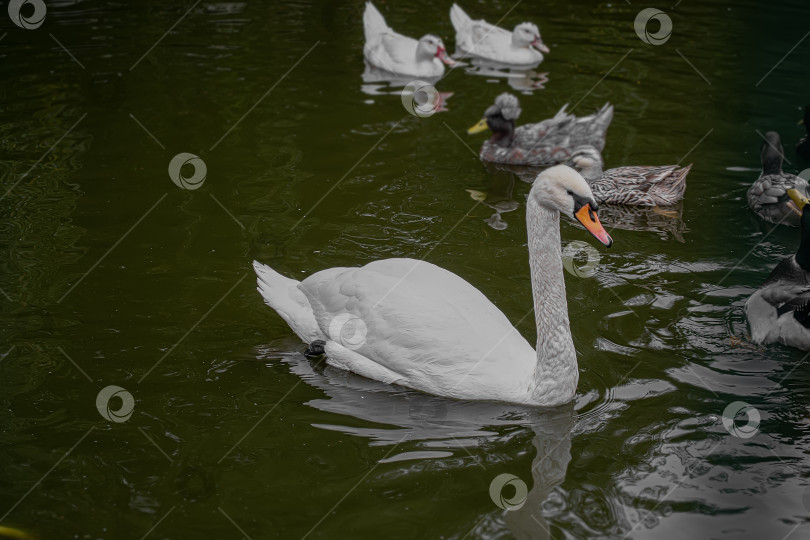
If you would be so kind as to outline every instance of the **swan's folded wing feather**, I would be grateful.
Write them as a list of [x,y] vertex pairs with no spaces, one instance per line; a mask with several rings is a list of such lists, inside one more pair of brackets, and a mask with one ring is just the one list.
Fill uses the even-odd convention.
[[427,262],[410,259],[389,259],[371,263],[361,268],[335,268],[316,273],[303,281],[300,287],[312,304],[318,324],[327,336],[334,340],[341,339],[334,322],[347,313],[363,322],[365,340],[355,351],[412,380],[447,388],[463,377],[476,378],[508,376],[503,370],[505,356],[518,368],[532,370],[535,351],[514,328],[504,314],[478,290],[455,274]]

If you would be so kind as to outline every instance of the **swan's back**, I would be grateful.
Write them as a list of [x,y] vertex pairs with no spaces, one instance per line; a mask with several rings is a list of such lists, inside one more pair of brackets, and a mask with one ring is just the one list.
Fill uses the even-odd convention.
[[[348,314],[363,321],[364,342],[356,348],[356,352],[407,379],[407,385],[443,395],[462,381],[466,393],[477,386],[489,391],[501,381],[503,385],[525,385],[522,391],[524,396],[536,361],[534,349],[513,327],[505,315],[477,289],[453,273],[427,262],[410,259],[389,259],[373,262],[361,268],[332,268],[314,274],[303,281],[300,287],[309,300],[319,326],[329,338],[338,341],[340,329],[333,321],[346,320]],[[504,365],[514,367],[514,371],[504,370]],[[516,372],[525,373],[525,377],[515,377]],[[493,398],[482,394],[481,399]]]

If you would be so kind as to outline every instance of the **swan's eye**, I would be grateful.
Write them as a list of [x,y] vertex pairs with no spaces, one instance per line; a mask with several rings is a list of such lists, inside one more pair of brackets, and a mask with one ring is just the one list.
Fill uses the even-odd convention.
[[568,189],[570,190],[567,190],[567,194],[570,196],[572,196],[575,194],[571,191],[573,190]]

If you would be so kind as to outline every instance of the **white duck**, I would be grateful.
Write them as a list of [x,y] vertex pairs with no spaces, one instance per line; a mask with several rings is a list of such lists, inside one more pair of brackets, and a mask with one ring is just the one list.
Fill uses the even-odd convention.
[[517,25],[512,32],[493,25],[483,20],[472,20],[457,4],[453,4],[450,11],[451,20],[456,32],[456,40],[457,54],[462,54],[466,57],[482,58],[506,64],[524,66],[534,66],[543,61],[543,53],[550,53],[547,46],[542,41],[538,27],[534,23],[525,22]]
[[444,72],[444,64],[451,65],[456,64],[447,54],[443,41],[437,36],[429,34],[424,36],[418,41],[398,33],[390,28],[381,14],[371,2],[367,2],[363,18],[365,35],[364,55],[367,62],[375,67],[394,74],[432,79],[441,77]]
[[309,347],[308,354],[327,354],[327,363],[385,383],[401,385],[429,393],[464,400],[500,401],[532,405],[550,406],[569,402],[575,395],[579,376],[576,355],[570,331],[562,263],[559,221],[560,213],[577,220],[606,247],[613,243],[596,216],[597,207],[587,183],[578,172],[566,166],[556,166],[539,173],[527,200],[528,246],[537,330],[536,351],[511,324],[504,314],[475,287],[451,272],[424,261],[409,259],[388,259],[376,261],[359,268],[331,268],[313,274],[301,282],[280,275],[267,266],[254,261],[259,292]]

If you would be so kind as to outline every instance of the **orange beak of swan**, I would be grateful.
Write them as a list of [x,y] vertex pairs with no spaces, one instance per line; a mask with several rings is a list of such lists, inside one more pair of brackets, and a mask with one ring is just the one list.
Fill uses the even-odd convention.
[[591,207],[589,203],[587,203],[580,208],[574,215],[574,216],[593,236],[607,247],[612,246],[612,239],[602,225],[596,213]]

